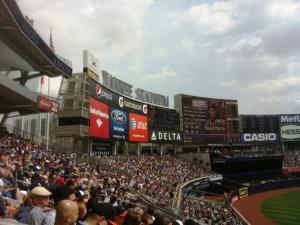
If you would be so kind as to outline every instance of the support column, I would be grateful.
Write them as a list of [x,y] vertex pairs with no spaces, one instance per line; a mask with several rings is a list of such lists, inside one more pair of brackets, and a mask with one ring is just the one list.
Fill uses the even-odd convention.
[[124,145],[124,150],[123,154],[128,155],[128,142],[125,142]]
[[163,155],[163,147],[160,143],[159,146],[160,157],[161,156]]
[[118,142],[114,142],[113,144],[112,155],[116,156],[117,155],[117,151],[119,143]]
[[137,146],[137,155],[140,156],[141,152],[141,148],[140,144],[137,144],[138,148]]

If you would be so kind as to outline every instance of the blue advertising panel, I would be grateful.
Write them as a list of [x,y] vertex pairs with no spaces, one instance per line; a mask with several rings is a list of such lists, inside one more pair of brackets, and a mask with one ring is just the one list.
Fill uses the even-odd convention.
[[115,108],[111,108],[110,115],[110,125],[111,137],[112,139],[123,140],[125,141],[128,140],[128,113],[125,112],[117,109]]

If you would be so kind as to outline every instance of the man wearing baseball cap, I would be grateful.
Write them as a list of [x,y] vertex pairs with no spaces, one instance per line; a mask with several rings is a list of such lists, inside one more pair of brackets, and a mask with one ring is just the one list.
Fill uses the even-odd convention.
[[46,188],[38,186],[33,189],[32,190],[30,194],[31,194],[32,202],[34,206],[30,212],[29,214],[27,223],[30,225],[42,225],[44,222],[46,210],[49,205],[49,196],[53,194],[46,189]]

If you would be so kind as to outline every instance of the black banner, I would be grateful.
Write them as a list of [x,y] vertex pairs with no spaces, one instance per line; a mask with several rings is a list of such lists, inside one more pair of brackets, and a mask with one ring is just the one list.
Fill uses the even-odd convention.
[[116,108],[120,109],[125,110],[128,112],[134,112],[140,114],[147,115],[148,113],[148,105],[123,96],[119,94],[114,92],[100,84],[90,79],[90,92],[91,96],[92,96],[98,100]]

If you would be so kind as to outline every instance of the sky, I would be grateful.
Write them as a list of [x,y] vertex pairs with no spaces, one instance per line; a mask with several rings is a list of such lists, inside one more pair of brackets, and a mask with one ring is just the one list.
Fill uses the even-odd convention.
[[114,76],[138,88],[169,96],[172,107],[174,94],[181,93],[204,97],[237,99],[239,104],[239,114],[259,114],[300,113],[300,1],[286,0],[267,0],[263,1],[253,0],[229,1],[173,0],[27,0],[18,2],[22,12],[34,20],[34,27],[44,40],[49,41],[51,26],[53,30],[53,41],[56,53],[72,61],[74,72],[82,72],[82,53],[85,49],[89,51],[100,60],[101,70],[106,70]]

